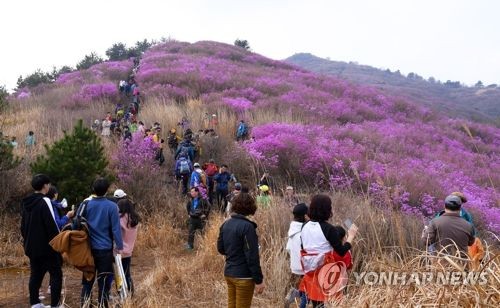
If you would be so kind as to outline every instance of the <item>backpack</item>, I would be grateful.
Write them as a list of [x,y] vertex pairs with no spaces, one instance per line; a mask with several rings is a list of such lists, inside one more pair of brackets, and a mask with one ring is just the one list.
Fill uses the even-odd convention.
[[168,138],[168,143],[171,148],[175,148],[177,145],[178,144],[176,135],[174,134],[170,134]]
[[71,225],[71,229],[74,230],[88,230],[88,226],[86,218],[84,216],[86,208],[90,200],[90,199],[82,202],[78,208],[76,212],[76,215]]
[[190,149],[190,147],[185,145],[181,145],[180,151],[178,157],[183,157],[187,159],[190,159],[189,153]]
[[190,168],[189,163],[187,159],[183,159],[185,160],[180,160],[179,167],[179,173],[183,175],[189,174],[190,172]]

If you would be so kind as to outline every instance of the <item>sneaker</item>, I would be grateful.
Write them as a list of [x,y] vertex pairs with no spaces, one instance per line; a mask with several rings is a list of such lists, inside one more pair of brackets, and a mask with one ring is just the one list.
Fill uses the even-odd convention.
[[39,304],[32,305],[31,308],[50,308],[50,305],[45,305],[41,303],[37,303]]
[[295,289],[296,288],[291,288],[286,298],[285,299],[285,307],[289,307],[290,305],[290,304],[294,303],[296,298],[300,297],[300,294],[299,290]]

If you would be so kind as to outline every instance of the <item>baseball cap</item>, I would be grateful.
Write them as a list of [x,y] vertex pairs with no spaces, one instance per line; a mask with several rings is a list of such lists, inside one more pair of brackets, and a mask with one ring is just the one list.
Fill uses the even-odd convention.
[[263,185],[259,186],[259,188],[262,192],[266,192],[269,191],[269,187],[266,185]]
[[198,163],[194,163],[193,167],[194,166],[196,168],[200,168],[200,164]]
[[462,204],[462,199],[458,196],[454,195],[450,195],[445,198],[445,204],[456,205],[461,206]]
[[114,196],[116,198],[123,198],[127,196],[127,194],[121,189],[117,189],[116,191],[115,189]]
[[292,212],[294,216],[304,216],[307,214],[308,210],[308,208],[306,204],[305,203],[302,203],[295,205]]
[[287,185],[286,190],[292,190],[295,189],[291,186],[288,186]]

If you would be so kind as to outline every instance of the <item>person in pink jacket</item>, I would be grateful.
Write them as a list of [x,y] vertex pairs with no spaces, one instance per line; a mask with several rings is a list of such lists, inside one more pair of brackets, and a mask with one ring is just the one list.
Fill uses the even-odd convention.
[[119,212],[120,214],[120,219],[121,231],[123,242],[122,260],[123,270],[124,270],[128,288],[130,293],[133,294],[134,290],[130,267],[132,254],[135,243],[137,237],[137,233],[138,227],[140,220],[139,216],[135,210],[135,206],[129,199],[123,199],[118,201]]

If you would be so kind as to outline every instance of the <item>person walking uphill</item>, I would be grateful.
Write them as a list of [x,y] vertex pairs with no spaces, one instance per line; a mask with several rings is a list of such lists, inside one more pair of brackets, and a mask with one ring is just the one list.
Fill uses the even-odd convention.
[[[109,200],[105,197],[110,185],[108,181],[103,178],[99,178],[93,184],[93,192],[96,196],[79,206],[85,206],[82,215],[87,221],[90,235],[90,240],[92,252],[97,273],[98,291],[98,301],[100,306],[108,307],[109,292],[111,285],[113,274],[113,240],[116,249],[120,254],[123,249],[123,244],[120,226],[120,221],[119,212],[117,204]],[[83,276],[82,281],[82,286],[81,300],[82,306],[86,301],[91,299],[92,287],[94,283],[94,279],[87,281]],[[81,212],[78,209],[77,213]]]
[[220,229],[217,242],[217,248],[219,253],[225,256],[226,261],[225,265],[224,274],[228,289],[228,308],[246,308],[251,307],[254,290],[258,294],[263,293],[265,286],[263,280],[263,276],[260,264],[258,237],[256,231],[257,225],[246,217],[255,214],[257,207],[254,198],[247,193],[241,193],[232,200],[231,217],[223,223]]
[[196,231],[198,230],[202,231],[208,217],[210,210],[210,205],[207,200],[201,198],[200,192],[197,186],[196,187],[191,188],[191,200],[187,202],[186,209],[189,216],[189,230],[188,241],[186,247],[189,251],[190,250],[194,249],[194,239]]
[[[302,253],[302,260],[304,275],[300,285],[300,291],[305,291],[308,297],[313,303],[313,307],[324,307],[325,302],[340,295],[347,278],[346,272],[347,268],[340,268],[340,275],[335,280],[331,281],[320,276],[322,268],[326,266],[334,266],[343,262],[343,258],[349,251],[352,247],[351,244],[357,233],[357,226],[353,224],[348,231],[347,239],[344,243],[342,236],[336,228],[327,222],[332,216],[332,200],[326,195],[314,195],[309,208],[308,215],[311,220],[304,224],[301,234],[303,252]],[[332,284],[330,285],[325,285],[325,281]]]
[[53,250],[49,243],[53,238],[59,234],[59,230],[55,220],[55,215],[50,200],[45,197],[50,187],[50,180],[48,176],[41,174],[33,176],[31,183],[34,193],[22,200],[21,233],[23,240],[24,251],[30,262],[30,270],[29,287],[30,303],[31,307],[46,307],[40,302],[39,295],[39,290],[46,272],[50,273],[51,303],[51,307],[58,307],[60,303],[62,284],[62,258],[60,254]]
[[134,287],[130,269],[132,254],[137,236],[138,226],[140,221],[140,217],[135,210],[135,206],[130,200],[126,199],[122,199],[117,202],[119,210],[121,230],[123,242],[122,261],[123,269],[128,288],[128,290],[132,295],[134,292]]

